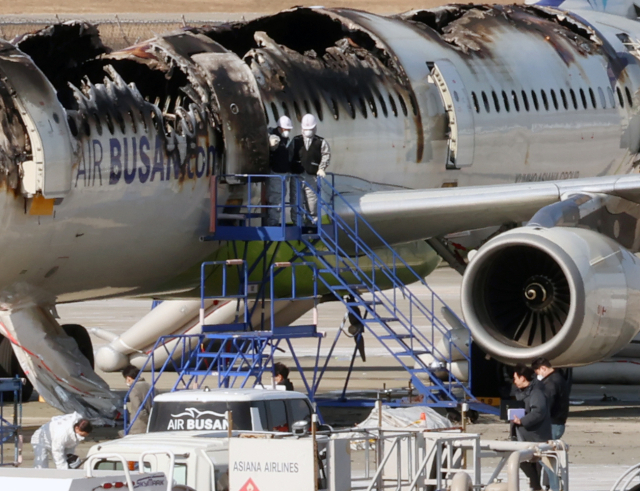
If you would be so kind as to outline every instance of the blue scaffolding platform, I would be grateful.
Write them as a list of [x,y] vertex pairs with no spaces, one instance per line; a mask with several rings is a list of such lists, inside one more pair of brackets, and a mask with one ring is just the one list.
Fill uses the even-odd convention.
[[[364,336],[375,338],[409,375],[411,384],[422,404],[437,407],[455,408],[463,401],[477,411],[496,413],[496,409],[478,402],[471,392],[470,332],[466,329],[467,342],[462,346],[452,339],[450,327],[435,314],[445,308],[459,326],[466,326],[423,279],[357,212],[335,187],[332,176],[318,180],[318,188],[312,190],[318,201],[317,222],[300,202],[304,184],[297,176],[268,175],[217,176],[216,185],[228,179],[245,186],[246,194],[242,204],[213,203],[212,233],[201,240],[239,242],[264,241],[260,256],[249,260],[246,246],[241,258],[203,263],[201,267],[201,334],[164,336],[157,341],[143,369],[151,372],[151,389],[147,397],[152,397],[156,383],[166,370],[179,373],[172,390],[203,387],[204,380],[215,375],[218,387],[243,387],[262,384],[264,374],[273,374],[274,355],[283,344],[289,349],[310,399],[320,405],[364,405],[373,401],[349,401],[347,391],[352,370]],[[321,295],[333,296],[344,305],[353,332],[347,333],[356,341],[342,394],[338,398],[318,397],[318,389],[338,341],[345,331],[341,325],[323,363],[320,355],[322,336],[317,329],[317,304]],[[277,302],[314,299],[314,324],[305,326],[277,326],[274,322],[274,307]],[[221,325],[205,325],[205,301],[214,297],[238,302],[235,323]],[[268,179],[279,179],[284,197],[288,181],[296,190],[297,202],[281,205],[265,205],[258,190]],[[300,338],[317,338],[317,352],[312,376],[306,376],[291,341]],[[207,295],[207,271],[218,270],[222,277],[222,284],[215,296]],[[275,244],[276,250],[284,242],[293,253],[288,261],[275,262],[276,253],[269,249]],[[425,303],[406,286],[410,283],[419,284],[427,289],[430,299]],[[290,274],[290,292],[275,291],[276,278],[285,278],[282,274]],[[268,302],[271,310],[270,323],[255,315],[258,306]],[[263,226],[267,214],[275,208],[280,218],[278,226]],[[297,283],[298,272],[302,269],[311,274],[311,287]],[[351,223],[346,222],[335,210],[337,203],[350,211]],[[467,368],[467,377],[456,377],[451,368],[456,363]],[[375,249],[359,238],[363,231],[378,242]],[[155,353],[163,352],[164,362],[156,362]],[[260,274],[260,281],[248,281],[254,272]],[[437,346],[437,338],[444,339],[445,350]],[[290,212],[296,223],[286,224]]]

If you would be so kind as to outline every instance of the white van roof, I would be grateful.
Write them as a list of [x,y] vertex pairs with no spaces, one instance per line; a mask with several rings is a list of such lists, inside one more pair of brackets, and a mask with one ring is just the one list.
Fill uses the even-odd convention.
[[292,391],[270,390],[247,388],[245,389],[181,390],[168,393],[160,394],[154,398],[154,402],[176,402],[180,401],[191,402],[235,402],[292,399],[303,399],[307,400],[307,396],[303,393]]

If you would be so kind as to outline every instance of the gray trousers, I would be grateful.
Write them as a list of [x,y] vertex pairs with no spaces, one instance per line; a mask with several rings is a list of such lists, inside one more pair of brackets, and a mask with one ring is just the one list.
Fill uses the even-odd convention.
[[317,176],[309,174],[304,171],[301,175],[303,181],[302,185],[303,189],[302,188],[301,204],[311,217],[312,218],[306,217],[305,223],[315,225],[317,222],[317,195],[318,191],[317,186]]
[[274,176],[284,176],[284,194],[283,191],[283,180],[276,177],[268,178],[267,183],[267,203],[271,206],[277,206],[277,208],[268,208],[267,219],[267,226],[277,226],[281,224],[282,212],[282,206],[286,197],[287,188],[289,179],[286,174],[276,173],[272,171],[269,173]]

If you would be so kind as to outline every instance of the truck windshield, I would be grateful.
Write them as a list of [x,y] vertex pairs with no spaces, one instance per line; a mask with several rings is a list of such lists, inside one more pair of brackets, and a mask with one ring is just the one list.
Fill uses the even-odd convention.
[[162,401],[156,401],[151,412],[148,430],[150,432],[179,431],[206,430],[228,430],[228,423],[226,417],[226,411],[232,411],[233,429],[240,430],[252,430],[250,402],[228,402],[224,401],[206,402]]

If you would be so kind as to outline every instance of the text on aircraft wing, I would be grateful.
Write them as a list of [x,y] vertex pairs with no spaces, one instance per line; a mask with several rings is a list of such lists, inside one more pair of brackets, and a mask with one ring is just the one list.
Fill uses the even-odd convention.
[[[349,224],[354,222],[354,210],[363,217],[388,243],[400,243],[441,236],[451,233],[514,222],[518,223],[528,221],[543,207],[562,200],[577,193],[600,193],[619,197],[635,203],[640,203],[640,175],[623,175],[567,180],[470,187],[371,192],[360,196],[345,196],[346,203],[336,203],[337,211]],[[375,241],[374,237],[362,237],[368,241]]]

